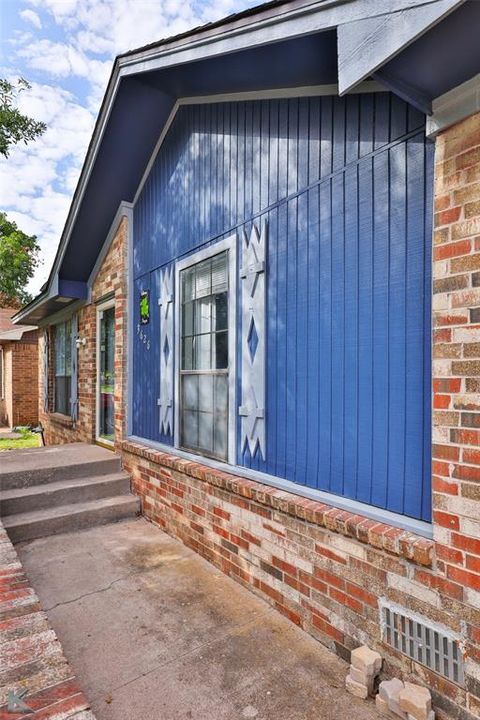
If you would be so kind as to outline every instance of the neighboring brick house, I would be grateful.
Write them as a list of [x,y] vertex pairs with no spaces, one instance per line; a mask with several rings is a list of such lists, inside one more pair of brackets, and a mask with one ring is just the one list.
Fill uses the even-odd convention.
[[0,425],[11,427],[38,423],[38,333],[36,327],[14,325],[11,319],[18,310],[11,308],[0,308]]
[[387,15],[383,2],[271,3],[214,25],[120,56],[116,62],[47,289],[15,319],[40,324],[40,415],[47,443],[86,441],[109,445],[121,454],[147,517],[256,593],[342,657],[365,641],[383,653],[386,673],[429,685],[439,719],[472,720],[480,715],[480,279],[480,93],[478,28],[479,2],[395,2]]

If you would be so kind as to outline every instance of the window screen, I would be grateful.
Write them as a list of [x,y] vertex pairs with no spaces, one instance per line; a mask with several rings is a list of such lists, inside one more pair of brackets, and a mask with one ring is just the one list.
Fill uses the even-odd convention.
[[69,415],[71,411],[70,403],[71,391],[72,359],[72,350],[71,321],[69,320],[54,327],[54,354],[55,372],[54,395],[54,411],[62,414]]
[[181,271],[181,308],[180,389],[180,440],[182,447],[219,459],[226,459],[228,449],[228,253],[227,251]]

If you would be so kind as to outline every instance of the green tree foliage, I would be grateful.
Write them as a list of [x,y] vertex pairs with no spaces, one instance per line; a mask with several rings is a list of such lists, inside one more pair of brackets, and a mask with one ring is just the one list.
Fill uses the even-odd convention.
[[28,282],[32,277],[40,262],[39,257],[40,248],[35,235],[30,236],[18,229],[16,223],[8,220],[5,213],[0,212],[0,307],[16,307],[27,303],[32,299],[25,289]]
[[23,114],[15,107],[19,93],[30,88],[29,83],[22,78],[18,79],[16,86],[5,79],[0,79],[0,154],[8,158],[10,147],[22,141],[26,144],[35,139],[44,133],[46,129],[46,125],[42,122],[37,121]]

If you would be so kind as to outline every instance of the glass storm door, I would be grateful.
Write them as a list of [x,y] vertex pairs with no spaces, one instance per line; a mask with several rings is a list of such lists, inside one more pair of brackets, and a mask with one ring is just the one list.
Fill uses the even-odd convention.
[[98,439],[110,442],[114,442],[114,405],[115,371],[114,361],[115,353],[115,310],[114,305],[99,311],[98,334],[99,339],[98,354],[98,382],[97,431]]
[[211,457],[226,460],[228,451],[228,375],[229,369],[228,346],[228,252],[224,252],[189,267],[181,272],[181,336],[180,365],[180,447]]

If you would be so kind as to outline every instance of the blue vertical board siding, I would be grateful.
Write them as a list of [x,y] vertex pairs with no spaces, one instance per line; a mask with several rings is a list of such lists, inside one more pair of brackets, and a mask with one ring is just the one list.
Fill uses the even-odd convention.
[[[253,223],[268,222],[268,249],[266,267],[266,459],[240,446],[240,422],[237,416],[237,464],[422,520],[430,520],[430,399],[431,227],[433,149],[424,136],[425,117],[389,92],[338,97],[314,97],[181,106],[168,132],[134,208],[134,291],[133,434],[169,444],[172,439],[160,435],[158,406],[160,367],[158,299],[161,267],[232,234],[250,233]],[[140,291],[150,290],[151,323],[138,331]],[[241,394],[240,348],[237,343],[237,406]],[[241,281],[238,276],[237,317],[240,324]]]
[[319,328],[319,426],[319,472],[317,482],[317,488],[325,490],[330,490],[332,443],[331,419],[332,415],[332,370],[333,366],[332,345],[333,328],[332,321],[332,194],[331,181],[320,184],[319,191],[319,207],[320,219],[318,239],[319,245],[319,304],[318,308]]
[[[371,159],[367,159],[358,164],[358,336],[357,354],[358,390],[358,436],[356,497],[359,501],[369,503],[371,498],[373,447],[373,419],[374,403],[373,388],[374,384],[373,325],[374,306],[372,289],[374,276],[373,193],[373,165]],[[371,141],[366,145],[371,151]],[[367,126],[368,135],[371,131]]]
[[373,157],[373,178],[374,188],[373,205],[374,209],[373,222],[374,226],[373,281],[370,291],[373,296],[373,417],[373,432],[372,483],[370,502],[380,507],[386,507],[388,484],[388,414],[390,386],[388,377],[389,355],[388,335],[390,311],[389,284],[390,256],[389,189],[389,160],[388,151]]
[[345,331],[345,209],[344,187],[345,177],[342,173],[334,176],[331,182],[332,199],[331,204],[331,246],[332,250],[331,259],[331,354],[332,358],[331,377],[331,422],[330,426],[331,440],[331,462],[329,490],[334,493],[343,494],[344,462],[343,456],[344,448],[344,396],[346,387],[345,378],[345,357],[344,353]]
[[390,160],[389,186],[390,190],[389,204],[390,208],[389,287],[388,343],[389,348],[388,367],[389,398],[388,419],[388,477],[397,476],[399,483],[388,483],[387,496],[387,506],[397,512],[402,512],[404,504],[405,413],[406,329],[406,315],[405,311],[406,297],[405,287],[406,267],[406,200],[404,191],[406,180],[406,149],[403,143],[396,146],[389,152]]
[[345,296],[344,311],[344,365],[345,385],[343,419],[344,446],[343,457],[343,466],[349,471],[344,473],[343,495],[355,498],[357,490],[357,453],[358,431],[358,365],[359,361],[358,352],[358,279],[359,262],[358,251],[358,227],[359,223],[358,210],[358,166],[352,166],[345,173],[345,222],[344,287]]

